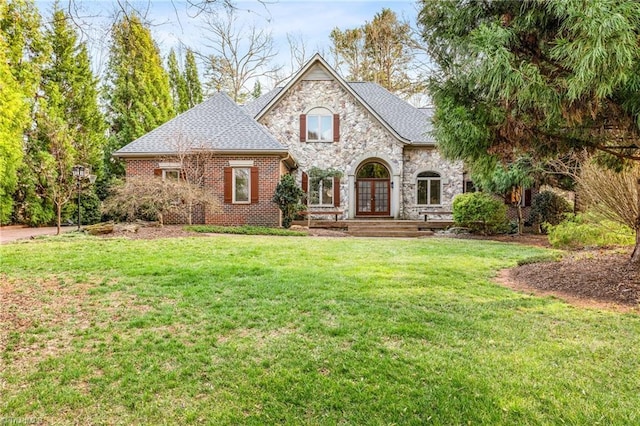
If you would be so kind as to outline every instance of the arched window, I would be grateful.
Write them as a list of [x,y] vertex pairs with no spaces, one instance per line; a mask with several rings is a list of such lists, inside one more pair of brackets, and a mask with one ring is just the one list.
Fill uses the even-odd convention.
[[417,205],[441,205],[441,184],[442,182],[440,174],[428,171],[419,173],[417,177]]
[[358,178],[389,178],[389,172],[387,168],[383,164],[376,162],[371,162],[364,165],[358,170],[357,175]]
[[307,114],[300,115],[300,138],[301,142],[337,142],[339,139],[339,114],[333,114],[330,110],[320,107],[311,109]]

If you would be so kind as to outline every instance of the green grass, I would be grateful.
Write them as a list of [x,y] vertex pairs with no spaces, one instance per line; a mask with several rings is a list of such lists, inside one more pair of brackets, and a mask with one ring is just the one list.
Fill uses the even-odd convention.
[[250,235],[260,235],[283,236],[304,236],[308,234],[306,232],[296,231],[286,229],[251,226],[226,226],[204,225],[192,225],[190,226],[185,226],[185,230],[201,233],[214,233],[227,234]]
[[0,246],[3,310],[0,314],[0,418],[30,418],[45,424],[506,424],[640,424],[640,319],[637,315],[571,307],[557,300],[517,293],[491,283],[497,270],[549,252],[535,248],[489,242],[448,239],[343,239],[218,236],[205,238],[127,241],[95,239],[34,241]]

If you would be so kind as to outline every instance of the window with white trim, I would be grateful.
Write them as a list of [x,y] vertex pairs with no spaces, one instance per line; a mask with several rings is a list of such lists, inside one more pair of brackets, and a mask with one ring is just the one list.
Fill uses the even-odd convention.
[[306,140],[311,142],[315,141],[322,142],[331,142],[334,140],[333,123],[333,114],[325,108],[313,108],[306,116]]
[[442,181],[440,174],[428,171],[419,173],[417,177],[417,205],[441,205]]
[[313,206],[334,206],[334,187],[333,189],[334,181],[334,177],[325,177],[323,178],[310,178],[309,187],[309,204]]
[[179,180],[180,176],[180,170],[176,169],[162,169],[162,179],[165,180]]
[[250,195],[250,190],[251,186],[250,184],[251,168],[232,168],[232,179],[233,183],[232,185],[233,203],[250,203],[251,198]]

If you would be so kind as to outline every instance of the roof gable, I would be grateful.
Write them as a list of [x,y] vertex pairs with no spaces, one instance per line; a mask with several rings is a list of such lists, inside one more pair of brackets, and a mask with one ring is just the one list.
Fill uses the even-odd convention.
[[356,83],[347,83],[319,54],[315,54],[313,58],[282,88],[277,88],[253,102],[245,106],[247,112],[254,114],[255,119],[259,120],[273,108],[278,102],[297,82],[304,80],[334,80],[347,92],[369,111],[390,133],[403,143],[427,145],[435,143],[430,135],[431,129],[431,115],[421,111],[377,84],[372,82]]
[[239,106],[224,93],[216,93],[210,98],[130,143],[113,154],[117,157],[144,155],[174,154],[181,151],[187,151],[191,149],[205,149],[217,151],[226,151],[239,152],[243,151],[274,152],[285,152],[286,148],[279,143],[262,125],[253,119],[252,115]]

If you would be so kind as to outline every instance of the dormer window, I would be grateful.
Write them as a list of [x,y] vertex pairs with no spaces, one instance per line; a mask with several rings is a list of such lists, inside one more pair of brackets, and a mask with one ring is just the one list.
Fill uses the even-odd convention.
[[334,114],[329,110],[324,108],[314,108],[306,114],[300,115],[300,142],[337,142],[339,139],[339,114]]

